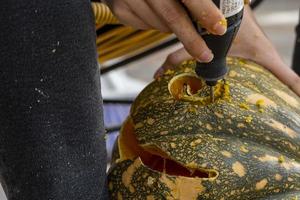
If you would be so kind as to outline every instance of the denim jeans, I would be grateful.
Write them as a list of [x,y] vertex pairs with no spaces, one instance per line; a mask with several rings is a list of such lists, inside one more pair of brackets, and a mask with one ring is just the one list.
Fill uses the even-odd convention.
[[106,158],[100,86],[100,76],[96,56],[95,33],[93,14],[88,0],[2,0],[0,4],[0,160],[0,179],[9,200],[98,200],[106,199]]

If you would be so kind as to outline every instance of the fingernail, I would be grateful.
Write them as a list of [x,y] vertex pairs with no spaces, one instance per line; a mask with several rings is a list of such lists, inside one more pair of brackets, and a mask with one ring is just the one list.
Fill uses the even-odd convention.
[[214,33],[218,35],[222,35],[226,33],[227,27],[227,23],[226,19],[223,19],[221,20],[214,25],[213,28]]
[[210,52],[212,51],[205,51],[200,55],[200,59],[199,57],[198,61],[203,62],[209,62],[213,59],[214,55]]

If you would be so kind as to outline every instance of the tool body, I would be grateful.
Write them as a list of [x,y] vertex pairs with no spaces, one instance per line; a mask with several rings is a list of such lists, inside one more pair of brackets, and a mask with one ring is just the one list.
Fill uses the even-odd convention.
[[214,57],[212,61],[208,63],[197,62],[196,68],[195,70],[197,75],[201,77],[205,80],[207,85],[211,87],[210,89],[210,93],[212,101],[214,101],[214,89],[213,87],[217,84],[218,80],[223,79],[228,71],[226,64],[226,57],[229,50],[239,28],[243,16],[244,0],[212,0],[222,12],[227,20],[227,30],[225,34],[221,36],[208,33],[206,29],[201,28],[199,24],[196,25],[197,30],[213,53]]

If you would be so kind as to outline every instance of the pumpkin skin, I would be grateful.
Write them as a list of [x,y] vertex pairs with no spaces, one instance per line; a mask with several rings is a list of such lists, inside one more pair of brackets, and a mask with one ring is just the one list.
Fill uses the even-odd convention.
[[[228,58],[227,63],[230,70],[226,78],[226,84],[220,83],[217,89],[217,100],[213,104],[209,102],[208,97],[198,98],[193,96],[196,90],[200,96],[205,93],[206,87],[196,88],[192,84],[197,81],[193,73],[195,62],[191,61],[184,63],[173,71],[167,71],[163,77],[150,83],[139,95],[133,104],[128,119],[124,124],[120,134],[113,162],[108,174],[108,184],[111,199],[178,199],[182,200],[205,199],[217,200],[280,199],[295,199],[300,198],[300,98],[284,85],[268,71],[254,63],[236,58]],[[192,94],[186,95],[185,90],[178,87],[190,85],[187,91]],[[204,82],[199,79],[199,83]]]

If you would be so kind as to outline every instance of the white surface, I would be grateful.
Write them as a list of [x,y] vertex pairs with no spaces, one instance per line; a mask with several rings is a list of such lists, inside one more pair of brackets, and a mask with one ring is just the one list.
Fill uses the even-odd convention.
[[102,76],[101,75],[102,93],[103,98],[116,98],[114,99],[123,98],[134,98],[152,79],[154,73],[157,67],[161,65],[167,55],[182,46],[181,44],[177,44],[167,48],[163,51],[152,54],[150,56],[126,65],[120,69],[112,71]]
[[0,200],[6,200],[6,196],[5,195],[2,187],[1,186],[0,184]]

